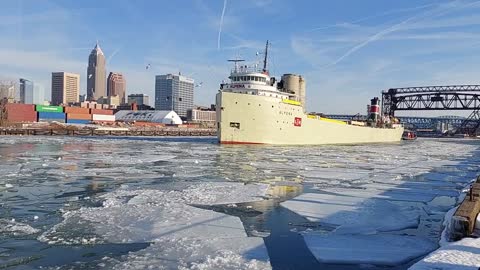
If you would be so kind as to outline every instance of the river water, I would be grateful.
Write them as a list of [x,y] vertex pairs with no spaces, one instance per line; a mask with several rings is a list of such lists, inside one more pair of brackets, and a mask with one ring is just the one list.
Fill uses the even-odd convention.
[[0,269],[253,269],[404,269],[436,248],[443,228],[442,221],[447,211],[459,203],[464,187],[478,174],[479,144],[476,140],[452,139],[428,139],[390,144],[288,147],[278,146],[220,146],[211,138],[118,138],[0,137],[0,265]]

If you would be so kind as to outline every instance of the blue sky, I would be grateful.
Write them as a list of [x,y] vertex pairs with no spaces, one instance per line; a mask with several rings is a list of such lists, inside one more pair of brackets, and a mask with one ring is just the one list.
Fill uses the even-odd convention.
[[[127,76],[127,93],[146,93],[154,100],[154,75],[180,72],[204,84],[195,89],[195,103],[201,105],[212,104],[220,82],[228,77],[230,67],[226,60],[236,56],[255,61],[255,52],[263,50],[266,39],[272,41],[270,69],[277,77],[284,73],[296,73],[304,75],[307,81],[307,107],[309,111],[332,113],[363,113],[370,98],[380,95],[381,90],[394,87],[454,84],[478,84],[480,80],[480,1],[432,1],[338,0],[334,1],[278,0],[193,0],[189,1],[119,0],[112,1],[76,0],[19,0],[2,2],[0,13],[0,78],[25,77],[45,86],[46,92],[50,91],[51,71],[67,71],[81,74],[81,92],[85,94],[87,58],[97,39],[108,60],[107,71],[123,72]],[[148,63],[152,68],[144,69]]]

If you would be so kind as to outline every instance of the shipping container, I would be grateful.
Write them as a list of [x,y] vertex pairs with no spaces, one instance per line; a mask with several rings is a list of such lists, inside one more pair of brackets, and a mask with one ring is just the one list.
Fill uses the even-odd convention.
[[26,104],[8,103],[6,106],[7,117],[7,121],[11,123],[28,122],[36,122],[37,120],[37,114],[35,110],[35,105],[30,104]]
[[67,121],[68,119],[85,120],[92,120],[92,115],[90,114],[79,114],[70,113],[66,114]]
[[115,120],[115,115],[108,115],[96,114],[92,114],[92,119],[93,121],[108,122],[114,122]]
[[36,105],[35,110],[38,112],[50,112],[63,113],[63,109],[64,110],[62,106],[50,106],[40,105]]
[[65,113],[70,114],[90,114],[90,109],[86,108],[76,107],[65,107]]
[[13,103],[7,103],[6,106],[7,110],[11,110],[16,111],[14,110],[25,111],[35,111],[35,105],[31,104],[27,104]]
[[65,121],[65,113],[55,112],[38,112],[38,117],[39,121],[44,120],[52,120],[61,122],[61,120]]
[[92,114],[107,115],[114,115],[113,110],[103,109],[91,109],[91,114],[94,115]]
[[73,119],[72,119],[67,119],[66,123],[75,124],[87,124],[91,122],[90,120]]

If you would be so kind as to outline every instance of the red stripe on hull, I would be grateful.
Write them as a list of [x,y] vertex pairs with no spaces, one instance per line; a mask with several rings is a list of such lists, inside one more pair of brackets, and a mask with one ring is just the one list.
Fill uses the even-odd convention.
[[248,142],[231,141],[230,141],[220,141],[220,144],[254,144],[258,145],[260,144],[264,144],[264,143]]

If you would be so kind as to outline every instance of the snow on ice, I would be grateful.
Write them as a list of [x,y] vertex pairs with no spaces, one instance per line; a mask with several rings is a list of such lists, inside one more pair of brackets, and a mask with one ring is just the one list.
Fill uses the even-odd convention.
[[475,239],[471,238],[466,238],[457,242],[451,243],[443,246],[439,249],[433,252],[409,268],[409,270],[478,270],[480,267],[480,238]]

